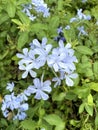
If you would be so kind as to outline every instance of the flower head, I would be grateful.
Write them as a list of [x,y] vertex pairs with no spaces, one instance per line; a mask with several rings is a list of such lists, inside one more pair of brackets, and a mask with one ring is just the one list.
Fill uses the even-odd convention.
[[11,83],[7,83],[7,85],[6,89],[10,91],[11,93],[13,91],[14,87],[14,83],[13,82]]

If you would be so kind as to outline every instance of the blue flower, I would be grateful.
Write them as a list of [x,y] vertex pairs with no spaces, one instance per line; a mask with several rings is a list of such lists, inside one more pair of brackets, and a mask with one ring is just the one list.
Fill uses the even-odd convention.
[[63,27],[62,26],[58,28],[57,31],[58,34],[63,33]]
[[83,26],[76,28],[80,31],[79,32],[78,36],[83,35],[88,35],[86,31],[84,30],[84,26]]
[[80,2],[84,3],[88,1],[87,0],[83,0]]
[[50,53],[52,46],[53,45],[49,44],[47,46],[46,42],[47,44],[47,39],[45,36],[43,39],[42,37],[42,42],[41,43],[36,39],[34,39],[32,43],[35,47],[34,52],[35,55],[37,55],[36,61],[39,65],[39,69],[41,66],[44,66],[48,58],[48,54]]
[[34,85],[30,85],[28,88],[29,91],[27,91],[31,94],[34,94],[35,92],[35,94],[34,98],[40,100],[40,99],[47,100],[49,98],[48,94],[44,93],[46,92],[50,93],[51,91],[51,86],[50,88],[51,82],[48,80],[44,82],[37,78],[36,77],[33,81]]
[[70,25],[66,25],[65,29],[68,30],[70,29]]
[[15,97],[14,92],[8,95],[5,95],[3,100],[1,109],[4,117],[8,117],[9,113],[12,112],[14,113],[13,118],[13,120],[17,119],[21,120],[25,119],[26,115],[25,111],[27,111],[29,107],[27,103],[24,102],[28,100],[28,99],[24,93],[22,93],[16,96]]
[[79,76],[75,73],[70,73],[72,74],[65,74],[66,84],[69,86],[73,86],[74,84],[73,80],[71,79],[74,79],[78,77]]
[[28,72],[31,76],[32,77],[36,77],[37,73],[31,69],[35,68],[34,67],[34,64],[33,63],[29,64],[28,63],[24,65],[24,64],[19,65],[19,69],[21,70],[25,70],[26,71],[22,74],[22,78],[26,78],[28,76]]
[[51,80],[54,82],[55,82],[54,87],[55,89],[56,87],[61,85],[61,79],[59,77],[55,77]]
[[13,82],[11,83],[7,83],[7,85],[6,89],[10,91],[11,93],[13,91],[14,87],[14,83]]
[[70,19],[70,23],[75,22],[73,21],[86,20],[90,20],[91,18],[91,16],[90,15],[86,15],[82,13],[82,9],[78,9],[77,12],[77,13],[76,17],[74,17]]
[[33,8],[39,13],[43,13],[43,17],[47,17],[50,16],[49,9],[48,7],[47,9],[47,4],[45,4],[43,0],[32,0],[32,5],[36,6]]

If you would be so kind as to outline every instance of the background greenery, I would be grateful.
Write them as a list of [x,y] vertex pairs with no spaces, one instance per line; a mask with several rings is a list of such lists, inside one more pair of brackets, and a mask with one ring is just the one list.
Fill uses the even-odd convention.
[[[0,130],[80,130],[98,130],[98,24],[96,24],[98,17],[98,0],[89,0],[83,4],[80,0],[45,0],[45,1],[50,9],[50,17],[44,19],[41,14],[34,22],[30,21],[28,17],[20,11],[23,9],[21,5],[30,2],[30,0],[0,0],[0,108],[1,108],[3,96],[7,94],[6,88],[6,84],[11,81],[14,81],[16,84],[16,93],[17,93],[25,89],[28,85],[28,84],[32,82],[30,78],[23,80],[21,77],[21,73],[18,69],[18,59],[16,56],[16,52],[22,52],[23,47],[28,47],[30,42],[35,38],[41,40],[43,36],[48,38],[48,42],[50,43],[52,42],[54,46],[58,46],[56,41],[53,42],[53,38],[57,36],[57,28],[61,26],[64,27],[69,24],[71,28],[70,30],[64,30],[64,36],[66,39],[66,43],[69,42],[72,44],[72,48],[75,50],[75,54],[78,60],[78,64],[76,64],[76,71],[79,76],[75,81],[75,85],[73,87],[61,86],[54,88],[50,96],[49,100],[45,101],[38,101],[33,99],[35,98],[30,98],[28,104],[29,102],[30,107],[27,113],[28,117],[23,121],[14,120],[16,121],[11,120],[12,113],[9,113],[9,117],[5,120],[0,109]],[[83,13],[92,15],[90,21],[83,20],[78,22],[70,23],[70,18],[75,17],[78,9],[83,8]],[[78,37],[77,27],[84,25],[89,36],[82,36]],[[47,72],[47,77],[51,73]]]

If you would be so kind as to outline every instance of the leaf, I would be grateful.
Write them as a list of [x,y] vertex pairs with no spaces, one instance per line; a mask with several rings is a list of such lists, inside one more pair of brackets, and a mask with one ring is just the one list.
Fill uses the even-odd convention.
[[84,110],[85,104],[83,102],[79,107],[79,113],[81,114]]
[[88,105],[94,106],[93,105],[93,97],[90,93],[87,98],[88,100]]
[[19,17],[23,24],[24,23],[28,25],[29,25],[31,21],[30,20],[28,17],[27,15],[26,17],[26,14],[20,11],[17,12],[17,13]]
[[63,0],[58,0],[58,10],[61,11],[62,11],[63,7]]
[[75,88],[73,91],[76,95],[78,95],[79,98],[86,98],[89,94],[90,90],[89,87],[83,87],[79,88]]
[[20,49],[25,45],[28,40],[28,32],[22,32],[19,37],[18,39],[17,48]]
[[96,130],[98,129],[98,112],[96,113],[95,122],[95,126]]
[[13,22],[18,25],[22,25],[22,23],[17,19],[12,19],[12,23]]
[[55,114],[51,114],[46,116],[43,118],[43,119],[49,123],[51,125],[59,126],[57,125],[59,125],[63,127],[65,126],[65,124],[59,116]]
[[53,101],[61,101],[65,98],[66,94],[63,92],[59,94],[56,92],[55,92],[52,97]]
[[57,16],[55,16],[51,18],[49,22],[49,29],[51,30],[58,27],[59,23],[59,17]]
[[0,13],[0,24],[1,24],[8,20],[9,18],[9,17],[6,13],[2,13],[1,15]]
[[6,9],[9,16],[9,17],[13,18],[15,15],[16,11],[16,7],[13,2],[9,1],[7,4],[7,9]]
[[8,126],[7,120],[2,118],[1,119],[0,121],[3,126]]
[[66,93],[66,97],[65,98],[69,100],[75,100],[77,97],[77,95],[72,92],[71,93],[70,91]]
[[93,70],[95,74],[98,74],[98,61],[95,61],[93,64]]
[[90,82],[90,89],[94,90],[94,91],[98,92],[98,83],[96,83],[92,82],[91,84]]
[[93,53],[93,51],[89,48],[86,46],[77,46],[76,49],[79,53],[87,55],[90,55],[90,57]]
[[86,103],[85,104],[85,109],[91,117],[92,115],[93,117],[93,106],[91,106]]
[[21,122],[21,127],[28,130],[35,130],[37,124],[36,123],[36,122],[30,119],[29,120],[25,120]]

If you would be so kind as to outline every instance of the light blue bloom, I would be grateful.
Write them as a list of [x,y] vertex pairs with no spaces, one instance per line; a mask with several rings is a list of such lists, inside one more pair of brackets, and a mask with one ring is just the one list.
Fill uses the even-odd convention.
[[79,76],[75,73],[70,73],[72,74],[65,74],[66,84],[69,86],[73,86],[74,84],[73,80],[71,79],[74,79],[78,77]]
[[29,64],[28,63],[24,65],[24,64],[19,65],[19,69],[22,70],[26,71],[22,74],[22,78],[26,78],[28,75],[29,73],[31,76],[32,77],[36,77],[37,73],[31,69],[35,68],[34,67],[34,64],[33,63]]
[[84,15],[86,14],[82,13],[82,9],[77,9],[77,13],[76,17],[74,17],[70,19],[70,23],[81,20],[90,20],[91,18],[91,16],[89,15]]
[[87,0],[83,0],[80,2],[84,3],[88,1]]
[[39,67],[44,66],[48,58],[48,54],[49,54],[52,48],[52,45],[50,44],[47,45],[46,42],[47,44],[47,39],[45,36],[43,39],[42,37],[42,42],[41,43],[36,39],[34,39],[32,43],[33,43],[34,46],[36,46],[34,50],[34,54],[37,55],[36,61],[39,65]]
[[7,83],[7,85],[6,89],[10,91],[11,93],[13,91],[14,87],[14,83],[13,82],[11,83]]
[[62,26],[57,29],[57,33],[59,34],[63,32],[63,27]]
[[80,31],[79,32],[78,36],[83,35],[88,35],[86,31],[84,30],[84,26],[83,26],[76,28]]
[[37,0],[32,0],[32,5],[36,6],[33,8],[39,13],[43,13],[43,17],[47,17],[50,16],[49,9],[48,7],[47,9],[47,4],[45,4],[43,0],[39,0],[35,1]]
[[28,59],[29,54],[27,53],[29,52],[28,48],[24,48],[23,50],[23,54],[19,53],[16,54],[17,57],[23,59]]
[[71,23],[79,20],[75,17],[74,17],[70,19],[70,23]]
[[54,82],[55,82],[54,87],[55,89],[56,87],[61,85],[61,79],[59,77],[55,77],[51,80]]
[[29,91],[30,89],[29,93],[30,91],[30,94],[34,94],[35,92],[35,94],[34,98],[40,100],[40,99],[47,100],[49,97],[47,93],[46,92],[50,93],[51,91],[51,86],[50,88],[51,82],[48,80],[44,82],[37,78],[36,77],[33,81],[34,85],[30,85],[28,88]]
[[66,25],[65,29],[68,30],[70,29],[70,25]]
[[15,119],[20,120],[24,120],[27,116],[27,114],[23,111],[18,111],[17,115],[14,116],[13,120],[17,120]]
[[48,58],[47,62],[48,66],[54,69],[56,73],[57,72],[58,72],[62,70],[63,70],[67,73],[71,72],[69,71],[74,71],[76,69],[74,63],[75,62],[77,62],[77,60],[75,56],[74,55],[74,51],[75,50],[71,49],[71,45],[69,44],[68,43],[65,47],[63,42],[61,39],[59,42],[59,47],[55,48],[52,50],[52,54],[48,56],[50,57]]

